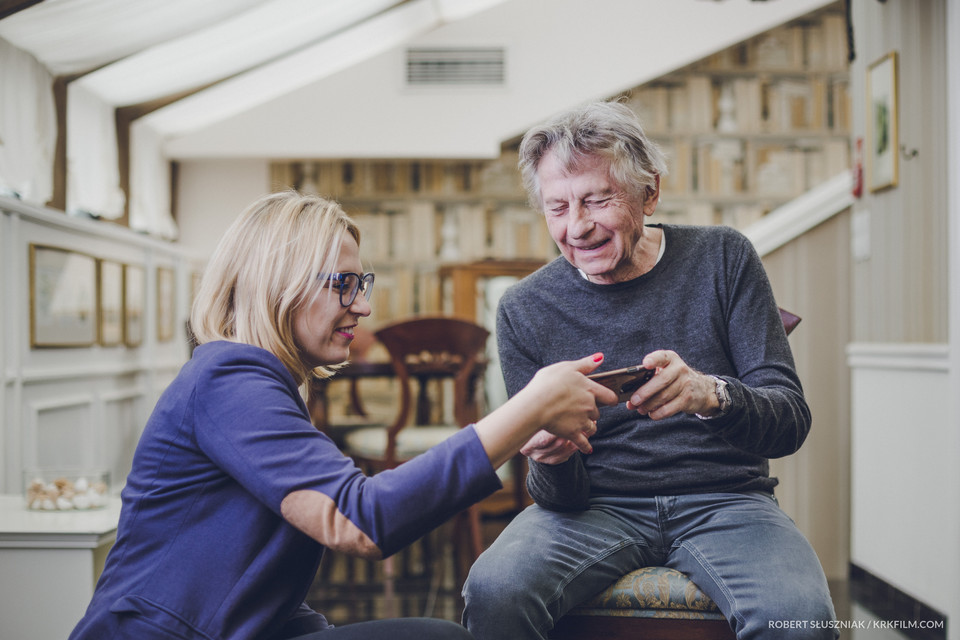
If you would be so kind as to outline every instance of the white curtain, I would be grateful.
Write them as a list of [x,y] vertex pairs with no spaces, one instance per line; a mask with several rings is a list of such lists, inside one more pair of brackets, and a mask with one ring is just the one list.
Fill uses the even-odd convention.
[[176,239],[178,235],[178,228],[171,214],[170,181],[171,183],[170,164],[163,151],[163,139],[157,132],[142,120],[136,120],[131,127],[130,136],[130,191],[131,195],[129,224],[132,229],[169,239]]
[[100,99],[85,87],[82,80],[70,83],[67,88],[67,178],[66,211],[71,214],[83,212],[109,219],[121,218],[124,213],[125,197],[119,183],[118,154],[114,108]]
[[53,78],[36,59],[0,38],[0,193],[7,195],[17,194],[25,200],[43,205],[53,196],[53,169],[56,139],[56,117],[53,93]]

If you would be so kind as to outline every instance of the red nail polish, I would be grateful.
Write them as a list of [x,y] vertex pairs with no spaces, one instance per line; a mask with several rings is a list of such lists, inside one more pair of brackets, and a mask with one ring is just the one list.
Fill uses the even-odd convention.
[[595,353],[593,357],[593,361],[595,362],[599,362],[604,359],[602,358],[604,357],[602,353]]

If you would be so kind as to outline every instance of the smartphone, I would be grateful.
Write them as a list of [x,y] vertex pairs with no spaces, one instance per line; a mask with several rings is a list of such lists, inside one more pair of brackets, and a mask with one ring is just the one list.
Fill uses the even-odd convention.
[[655,369],[648,369],[640,365],[633,366],[606,372],[589,375],[589,378],[615,391],[618,395],[618,402],[625,402],[632,396],[635,391],[652,378],[655,373]]

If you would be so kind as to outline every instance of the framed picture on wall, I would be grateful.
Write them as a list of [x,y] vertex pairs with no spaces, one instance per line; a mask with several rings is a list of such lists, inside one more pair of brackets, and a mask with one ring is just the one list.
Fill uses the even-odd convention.
[[108,260],[98,260],[99,341],[102,346],[113,346],[123,343],[123,264]]
[[30,310],[30,333],[31,347],[81,347],[93,345],[97,341],[98,331],[97,304],[97,266],[95,257],[61,248],[31,244],[29,248]]
[[170,341],[174,335],[174,318],[175,294],[174,271],[167,267],[158,267],[157,272],[157,338],[159,342]]
[[137,346],[142,343],[144,332],[145,286],[145,272],[143,266],[128,264],[124,265],[123,288],[123,327],[124,343],[128,346]]
[[894,50],[868,66],[867,74],[867,115],[866,119],[867,139],[867,174],[870,191],[874,192],[898,186],[899,147],[898,114],[898,54]]

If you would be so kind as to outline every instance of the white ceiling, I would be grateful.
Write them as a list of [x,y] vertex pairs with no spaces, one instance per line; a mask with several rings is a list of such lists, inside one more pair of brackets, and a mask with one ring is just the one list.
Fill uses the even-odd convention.
[[[45,0],[0,21],[0,37],[35,56],[55,75],[82,74],[77,82],[115,108],[198,90],[144,117],[142,121],[160,136],[169,157],[487,157],[498,154],[500,143],[552,112],[582,100],[605,97],[658,76],[736,42],[830,4],[827,0],[374,0]],[[412,89],[403,85],[404,51],[411,46],[497,46],[506,50],[507,84],[493,88]]]

